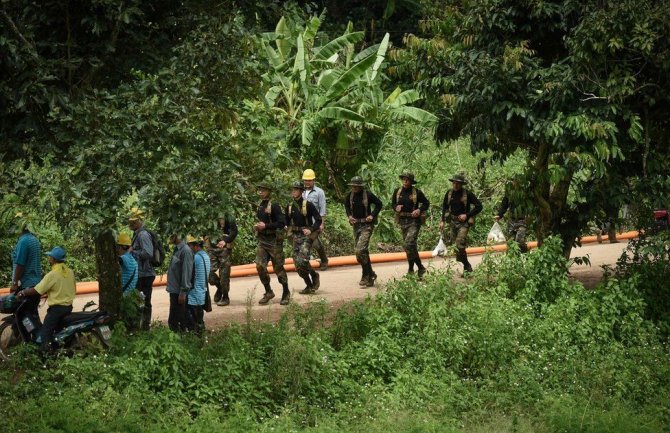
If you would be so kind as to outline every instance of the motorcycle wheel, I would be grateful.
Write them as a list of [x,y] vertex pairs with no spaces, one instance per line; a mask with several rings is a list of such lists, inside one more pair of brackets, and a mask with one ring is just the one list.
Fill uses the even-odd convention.
[[21,342],[21,337],[18,332],[18,330],[14,327],[12,323],[7,322],[3,322],[0,326],[0,359],[4,360],[8,360],[9,356],[9,349],[17,345]]

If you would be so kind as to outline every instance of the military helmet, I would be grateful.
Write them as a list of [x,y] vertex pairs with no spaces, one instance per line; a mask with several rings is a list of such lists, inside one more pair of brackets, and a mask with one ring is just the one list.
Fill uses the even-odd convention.
[[416,184],[415,176],[413,173],[409,172],[404,172],[399,175],[400,180],[401,179],[405,179],[405,178],[409,179],[412,185]]
[[463,184],[463,185],[468,184],[468,183],[463,174],[457,174],[448,180],[452,182],[457,182]]
[[273,191],[274,189],[273,185],[268,181],[261,181],[256,185],[258,190],[263,189],[265,189],[269,191]]
[[305,187],[303,182],[298,180],[299,181],[294,181],[292,184],[292,188],[297,189],[305,190]]
[[348,185],[351,186],[355,186],[364,187],[365,185],[362,177],[358,176],[353,176],[355,177],[352,177]]

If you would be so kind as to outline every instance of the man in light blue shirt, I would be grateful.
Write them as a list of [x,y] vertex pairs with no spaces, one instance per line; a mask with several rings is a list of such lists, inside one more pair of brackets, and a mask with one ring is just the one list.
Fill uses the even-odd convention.
[[187,299],[187,313],[189,316],[189,324],[192,330],[198,333],[202,333],[205,329],[204,318],[204,308],[206,295],[208,290],[207,279],[211,269],[211,262],[209,256],[203,249],[203,241],[192,236],[187,236],[187,242],[194,254],[194,278],[193,287],[189,293]]
[[[39,283],[42,278],[41,259],[41,246],[38,239],[26,228],[24,223],[20,222],[19,225],[20,231],[20,235],[16,246],[12,253],[12,284],[10,290],[13,293],[23,289],[33,288]],[[38,324],[39,322],[38,307],[40,299],[40,295],[38,294],[27,298],[26,310]],[[23,216],[19,214],[17,220]]]
[[179,235],[172,235],[169,240],[174,246],[174,250],[170,262],[167,274],[167,285],[166,289],[170,297],[170,307],[168,321],[169,328],[173,331],[178,332],[182,332],[188,330],[188,319],[186,311],[187,297],[192,288],[193,282],[194,259],[193,253]]
[[[313,203],[319,212],[322,221],[320,226],[319,235],[323,232],[324,228],[326,213],[326,200],[324,191],[315,185],[315,172],[311,169],[306,169],[303,174],[302,178],[305,189],[303,192],[303,198]],[[320,259],[320,270],[325,271],[328,266],[328,257],[323,244],[317,236],[313,242],[312,248],[318,255]]]
[[129,235],[125,233],[120,233],[117,242],[117,253],[119,256],[119,261],[121,268],[121,279],[123,296],[127,296],[136,289],[138,280],[138,265],[137,261],[129,251],[131,244],[131,239]]

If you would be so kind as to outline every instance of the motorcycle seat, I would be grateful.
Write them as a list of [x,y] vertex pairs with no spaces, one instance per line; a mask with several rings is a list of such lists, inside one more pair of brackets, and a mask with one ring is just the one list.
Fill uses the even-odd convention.
[[86,321],[93,320],[97,318],[105,315],[107,313],[101,312],[76,312],[70,314],[63,318],[61,322],[61,326],[64,327]]

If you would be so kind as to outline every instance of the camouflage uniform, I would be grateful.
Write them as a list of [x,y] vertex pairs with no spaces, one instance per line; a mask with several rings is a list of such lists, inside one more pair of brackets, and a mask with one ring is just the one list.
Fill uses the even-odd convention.
[[[354,176],[348,185],[352,188],[345,201],[345,210],[353,229],[356,258],[362,269],[362,277],[358,285],[372,287],[377,277],[372,268],[369,253],[369,244],[377,217],[383,206],[382,202],[370,191],[366,190],[363,180],[360,176]],[[371,217],[372,221],[368,221]]]
[[[473,270],[467,258],[467,236],[469,229],[474,223],[474,218],[483,208],[482,204],[476,196],[471,192],[462,187],[458,190],[452,189],[447,192],[444,197],[442,207],[442,222],[446,223],[444,237],[448,242],[449,245],[455,244],[457,249],[456,260],[462,262],[464,267],[464,272],[469,272]],[[467,183],[463,175],[455,175],[450,181],[466,185]],[[466,215],[466,221],[459,221],[459,215]]]
[[[413,273],[415,263],[418,267],[419,276],[421,277],[425,271],[424,267],[419,256],[417,242],[420,228],[425,219],[425,215],[430,205],[429,201],[425,196],[422,191],[413,186],[416,182],[412,173],[404,173],[399,176],[400,179],[408,179],[412,185],[410,188],[400,187],[394,193],[391,200],[393,208],[396,214],[396,220],[400,227],[403,239],[403,246],[406,253],[409,266],[408,273]],[[419,209],[420,213],[418,217],[411,216],[412,212]],[[398,205],[402,206],[400,211],[395,210]]]
[[520,211],[518,206],[513,202],[506,195],[503,199],[497,215],[498,219],[502,219],[506,212],[509,210],[510,214],[510,218],[507,225],[507,230],[508,238],[513,240],[518,243],[521,252],[527,252],[528,249],[526,241],[527,227],[527,223],[526,219]]
[[[210,258],[211,267],[208,279],[209,283],[216,286],[217,290],[214,296],[214,301],[219,305],[229,305],[230,275],[232,263],[232,253],[234,245],[234,241],[237,235],[237,226],[234,218],[227,216],[220,219],[224,220],[223,228],[219,222],[218,224],[220,232],[208,239],[206,243],[206,247]],[[222,248],[218,248],[217,244],[222,240],[227,244]]]
[[[321,224],[321,217],[315,205],[306,199],[300,198],[291,203],[286,209],[287,222],[293,241],[293,254],[296,271],[305,282],[306,286],[304,290],[300,291],[301,294],[310,294],[315,292],[320,286],[320,279],[318,273],[312,269],[309,258],[314,241],[317,239],[319,232],[318,230]],[[293,189],[305,189],[301,182],[294,182]],[[310,235],[305,235],[303,231],[305,229],[310,230]]]
[[[283,305],[287,304],[290,293],[288,286],[288,280],[286,272],[284,268],[284,256],[283,249],[284,239],[285,217],[284,213],[279,205],[271,202],[271,200],[266,199],[262,200],[257,210],[257,221],[265,223],[266,227],[262,230],[257,232],[257,246],[255,262],[259,278],[263,285],[265,290],[265,296],[258,302],[263,305],[266,304],[275,296],[270,285],[270,277],[267,268],[268,260],[272,260],[274,271],[283,289],[282,300]],[[267,184],[263,184],[259,187],[270,190]]]

